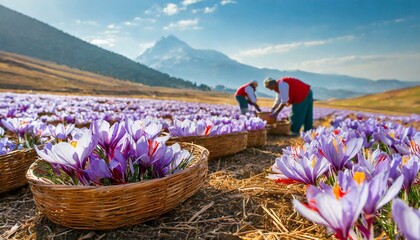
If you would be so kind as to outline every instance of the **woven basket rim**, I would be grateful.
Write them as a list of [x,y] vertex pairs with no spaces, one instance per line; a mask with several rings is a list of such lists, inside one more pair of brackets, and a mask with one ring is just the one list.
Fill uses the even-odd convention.
[[18,153],[27,152],[35,149],[33,148],[23,148],[25,149],[14,150],[5,154],[1,155],[0,154],[0,159],[5,158],[6,158],[11,155]]
[[266,127],[268,125],[273,126],[271,125],[276,125],[280,124],[283,125],[290,124],[290,121],[276,121],[276,122],[269,124],[267,123]]
[[250,130],[247,132],[260,132],[267,131],[267,129],[265,128],[261,129],[255,130]]
[[184,173],[187,171],[191,171],[191,169],[197,166],[199,160],[200,162],[204,155],[209,155],[209,151],[205,147],[195,144],[184,142],[180,142],[179,145],[185,145],[200,149],[199,157],[198,159],[194,159],[190,165],[184,169],[173,174],[171,174],[161,178],[158,178],[136,182],[124,184],[104,186],[92,186],[74,185],[70,185],[54,184],[36,176],[33,171],[37,164],[42,161],[39,157],[34,163],[33,162],[26,173],[26,177],[29,183],[34,185],[41,186],[58,187],[62,189],[74,189],[81,190],[79,189],[90,190],[110,190],[116,188],[135,186],[139,185],[148,184],[152,184],[156,182],[162,181]]
[[188,138],[200,139],[204,138],[206,139],[217,138],[231,136],[240,135],[244,135],[248,133],[248,131],[244,131],[242,132],[237,132],[225,134],[213,135],[209,136],[209,135],[202,136],[204,135],[186,136],[171,136],[169,133],[171,140],[183,139]]

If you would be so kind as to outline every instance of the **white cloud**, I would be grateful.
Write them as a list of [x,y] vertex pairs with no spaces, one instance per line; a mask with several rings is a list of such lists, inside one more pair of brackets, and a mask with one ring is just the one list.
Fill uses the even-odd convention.
[[244,51],[239,54],[241,56],[257,56],[275,53],[282,53],[291,51],[293,49],[297,48],[303,44],[301,43],[291,43],[289,44],[282,44],[270,46],[265,47],[261,48],[252,49]]
[[183,0],[182,3],[182,5],[186,6],[194,4],[199,2],[202,0]]
[[89,25],[94,26],[99,24],[95,21],[91,20],[81,20],[77,19],[76,21],[75,19],[76,24],[83,25]]
[[358,55],[351,55],[347,56],[338,57],[330,58],[324,58],[313,60],[305,61],[297,65],[302,67],[313,66],[330,65],[353,64],[369,63],[376,62],[391,61],[399,59],[409,57],[406,55],[362,55],[356,56]]
[[107,30],[106,30],[102,33],[105,35],[110,35],[117,34],[121,31],[117,29],[109,29]]
[[290,66],[290,69],[299,69],[307,71],[322,73],[336,73],[373,79],[397,79],[410,81],[414,80],[418,81],[418,77],[420,74],[420,70],[417,63],[420,61],[420,53],[415,53],[413,54],[388,54],[366,55],[352,55],[336,57],[329,57],[305,61],[293,66]]
[[303,42],[302,45],[305,46],[309,47],[310,46],[318,46],[327,44],[327,43],[331,41],[328,40],[322,40],[318,41],[311,41]]
[[109,24],[107,27],[107,29],[121,29],[121,27],[115,24]]
[[192,10],[192,14],[193,12],[194,14],[202,12],[207,14],[212,13],[217,9],[217,4],[213,5],[213,7],[207,7],[200,9],[202,8],[194,9]]
[[123,24],[127,26],[137,26],[138,24],[136,22],[130,21],[125,21]]
[[123,22],[124,25],[127,26],[138,26],[140,24],[147,23],[151,24],[149,23],[155,23],[156,21],[156,19],[152,18],[144,18],[140,17],[136,17],[131,20]]
[[167,15],[169,16],[179,13],[180,10],[176,4],[172,3],[168,3],[164,9],[163,7],[163,12]]
[[354,36],[341,36],[343,37],[339,37],[322,40],[312,41],[300,42],[296,42],[284,44],[273,45],[265,47],[252,49],[243,51],[244,52],[239,53],[239,57],[244,56],[258,56],[277,53],[283,53],[288,52],[301,47],[308,47],[319,46],[331,43],[337,41],[350,41],[354,39]]
[[161,14],[162,10],[160,6],[155,4],[156,5],[154,5],[148,9],[144,11],[145,14],[151,16],[153,16],[153,18],[160,17],[160,12]]
[[178,30],[182,30],[195,29],[193,30],[202,29],[197,25],[199,24],[199,20],[197,18],[195,19],[188,19],[182,20],[175,22],[173,22],[168,25],[164,27],[164,30],[170,30],[174,29]]
[[[379,22],[375,22],[371,24],[370,25],[370,26],[375,27],[382,27],[394,24],[398,24],[406,21],[412,17],[406,17],[404,18],[400,18],[388,20],[383,21]],[[363,28],[366,26],[361,26],[361,28]]]
[[233,4],[237,2],[233,0],[221,0],[221,5]]
[[111,47],[115,46],[115,39],[113,38],[105,38],[99,39],[101,38],[97,38],[92,40],[91,39],[90,43],[95,45]]
[[157,20],[153,18],[148,18],[136,17],[132,20],[138,22],[144,22],[155,23]]
[[139,50],[139,54],[137,55],[140,55],[147,49],[153,46],[154,46],[155,42],[146,42],[144,43],[140,43],[138,44]]
[[217,7],[217,5],[212,6],[214,7],[205,7],[204,9],[204,13],[211,13],[215,11]]
[[355,39],[356,38],[352,35],[346,35],[348,36],[344,36],[333,38],[333,40],[342,41],[351,41]]

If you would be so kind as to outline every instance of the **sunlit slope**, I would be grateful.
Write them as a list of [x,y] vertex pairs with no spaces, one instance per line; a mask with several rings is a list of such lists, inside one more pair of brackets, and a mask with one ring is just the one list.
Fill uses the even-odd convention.
[[103,93],[103,94],[115,92],[130,94],[138,93],[144,86],[140,84],[115,79],[92,73],[70,68],[63,65],[59,65],[31,58],[15,54],[0,51],[0,88],[14,90],[36,90],[41,91],[87,93]]
[[[224,104],[237,104],[232,94],[228,94],[216,92],[206,92],[188,89],[179,89],[160,87],[153,87],[127,81],[120,80],[88,72],[70,68],[66,66],[48,62],[11,53],[0,51],[0,91],[12,91],[27,92],[27,91],[82,95],[104,95],[136,97],[142,97],[166,99],[173,99],[198,102],[202,102]],[[272,99],[260,99],[263,106],[270,106],[272,103]]]
[[332,107],[336,107],[352,109],[368,110],[373,111],[384,112],[411,113],[420,114],[420,86],[413,87],[396,90],[388,91],[383,93],[377,94],[373,94],[349,99],[320,102],[319,105],[324,105]]
[[192,82],[170,76],[150,68],[118,54],[104,49],[77,38],[35,19],[0,5],[0,50],[14,53],[56,63],[85,71],[96,73],[113,78],[122,79],[151,86],[159,86],[175,88],[201,89]]

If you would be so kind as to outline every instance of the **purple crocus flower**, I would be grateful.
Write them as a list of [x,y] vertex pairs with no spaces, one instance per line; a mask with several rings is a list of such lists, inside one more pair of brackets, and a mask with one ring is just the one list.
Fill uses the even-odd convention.
[[190,153],[186,150],[183,149],[182,150],[180,145],[176,143],[169,147],[170,148],[172,149],[173,155],[173,159],[169,169],[171,173],[174,173],[178,171],[181,164],[184,161],[190,157]]
[[343,143],[341,139],[336,137],[329,137],[331,138],[322,137],[320,143],[320,147],[321,153],[331,164],[335,171],[343,170],[346,165],[361,149],[364,141],[360,138],[354,138],[345,143]]
[[133,138],[134,142],[137,142],[142,136],[146,136],[149,138],[154,138],[161,132],[162,128],[162,124],[153,122],[149,120],[150,121],[144,120],[138,120],[134,121],[130,118],[126,117],[125,120],[125,128],[127,133]]
[[126,173],[127,167],[127,160],[120,151],[114,151],[114,156],[109,163],[109,167],[111,171],[112,177],[112,178],[115,182],[119,184],[126,183],[127,181]]
[[72,115],[67,115],[63,117],[63,120],[68,124],[75,124],[76,122],[76,117]]
[[[182,159],[179,158],[182,157],[180,153],[182,151],[178,143],[175,144],[166,148],[166,151],[162,158],[154,162],[153,167],[153,174],[155,178],[158,178],[166,176],[172,169],[170,168],[172,167],[176,168],[182,160]],[[170,166],[170,165],[172,161],[172,166]]]
[[420,239],[420,209],[414,209],[408,206],[403,200],[399,199],[395,199],[392,204],[392,214],[395,221],[401,233],[409,240],[416,240]]
[[316,190],[312,192],[313,196],[308,201],[308,205],[303,204],[294,198],[293,202],[294,208],[304,217],[318,224],[325,226],[334,232],[336,237],[340,239],[347,239],[349,236],[356,240],[357,238],[352,228],[359,217],[366,202],[368,197],[368,189],[366,185],[364,185],[359,188],[353,188],[349,191],[343,194],[339,194],[335,191],[331,192],[324,192],[320,190]]
[[157,161],[154,162],[153,167],[153,177],[156,178],[160,178],[166,176],[170,169],[169,170],[169,166],[173,158],[173,154],[174,154],[173,150],[167,146],[166,151],[162,158]]
[[89,162],[88,163],[87,170],[84,170],[85,174],[86,173],[89,180],[97,184],[100,184],[100,180],[106,178],[111,178],[112,176],[111,172],[107,163],[102,159],[98,158],[95,154],[91,154],[89,158]]
[[244,126],[245,130],[250,131],[259,130],[264,129],[267,123],[267,121],[260,119],[262,118],[256,117],[251,117],[247,119],[246,117],[242,115],[240,118],[241,121],[244,122]]
[[72,132],[75,127],[75,125],[74,124],[70,124],[66,126],[63,124],[61,123],[56,126],[52,125],[48,125],[49,129],[49,133],[50,132],[52,137],[59,140],[64,141],[66,140],[68,135]]
[[8,140],[8,138],[6,137],[4,138],[0,138],[0,155],[4,155],[5,154],[16,149],[17,145],[12,141]]
[[154,139],[156,140],[148,139],[144,136],[139,139],[135,146],[135,150],[137,158],[135,162],[142,166],[145,170],[151,166],[157,161],[161,159],[165,154],[166,152],[166,148],[167,148],[165,144],[166,140],[170,137],[163,137]]
[[[395,197],[400,191],[403,184],[404,177],[402,175],[394,181],[391,186],[388,186],[388,172],[381,172],[374,177],[368,184],[369,192],[367,200],[365,205],[363,209],[368,226],[367,228],[369,229],[373,226],[373,222],[376,212]],[[374,229],[371,229],[371,234]]]
[[14,133],[20,138],[24,137],[25,133],[29,131],[30,123],[34,120],[30,118],[20,118],[22,119],[16,118],[5,118],[7,119],[2,119],[1,122],[5,128],[6,128]]
[[401,171],[403,176],[404,174],[404,185],[403,183],[404,189],[408,192],[409,192],[412,185],[416,179],[417,176],[419,172],[420,164],[420,158],[416,156],[402,156],[402,164]]
[[294,158],[288,155],[284,155],[280,158],[276,158],[276,164],[280,171],[287,177],[301,183],[315,185],[318,177],[325,173],[329,168],[330,164],[324,157],[313,154],[307,154],[300,158]]
[[33,126],[32,130],[34,135],[40,138],[44,138],[52,136],[51,135],[48,125],[45,123],[37,121],[33,121],[31,125]]
[[98,145],[103,148],[107,156],[112,159],[116,148],[123,140],[126,134],[126,131],[123,124],[115,123],[111,126],[107,121],[102,120],[98,120],[91,124],[91,130],[94,136],[94,137],[98,139]]
[[325,127],[322,126],[318,127],[319,128],[308,130],[310,131],[302,132],[301,135],[302,139],[307,143],[318,142],[320,138],[321,135],[326,135],[328,131],[327,131]]
[[388,171],[390,167],[390,156],[386,153],[382,151],[378,148],[372,152],[371,150],[366,150],[365,154],[362,154],[360,151],[357,156],[358,162],[358,163],[353,166],[353,169],[359,169],[359,168],[365,172],[371,178],[377,174],[378,173]]
[[162,125],[161,123],[151,122],[145,127],[144,132],[145,132],[148,139],[152,139],[156,138],[159,133],[160,133],[162,129]]
[[18,113],[16,108],[11,108],[7,111],[6,116],[8,118],[15,118],[17,117],[17,113]]
[[188,119],[182,121],[178,120],[174,120],[173,126],[169,127],[169,131],[172,136],[200,136],[209,135],[212,129],[213,125],[214,124],[209,121],[204,120],[192,121]]
[[392,156],[391,154],[391,159],[389,165],[389,178],[394,181],[400,176],[402,175],[400,166],[402,162],[402,156],[398,154],[393,154]]
[[65,142],[61,142],[55,145],[50,148],[46,148],[42,151],[35,146],[34,147],[38,155],[44,160],[52,164],[60,165],[70,169],[74,170],[77,177],[81,182],[86,183],[83,170],[85,169],[86,163],[90,154],[92,153],[96,146],[97,142],[95,139],[92,139],[92,135],[90,131],[86,131],[84,135],[77,141],[74,141],[70,143]]
[[410,143],[410,150],[411,154],[415,155],[420,158],[420,132],[417,132],[413,138],[412,139]]

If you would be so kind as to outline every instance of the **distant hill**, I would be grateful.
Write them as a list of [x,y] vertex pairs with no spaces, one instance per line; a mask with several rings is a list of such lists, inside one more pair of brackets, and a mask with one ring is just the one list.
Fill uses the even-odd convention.
[[409,113],[420,114],[420,86],[413,87],[389,91],[377,94],[373,94],[355,98],[340,100],[326,101],[318,104],[333,107],[337,107],[349,109],[354,109],[380,111],[394,112],[403,113]]
[[141,84],[120,80],[64,66],[12,53],[0,51],[0,89],[7,90],[26,90],[68,93],[105,94],[122,94],[127,95],[140,94],[142,89],[147,88],[152,88]]
[[[274,78],[278,78],[282,76],[294,76],[310,84],[314,91],[314,97],[322,100],[334,98],[345,98],[380,92],[393,89],[414,86],[420,84],[420,82],[407,82],[395,80],[389,81],[388,80],[378,81],[342,75],[326,74],[322,74],[300,71],[282,71],[273,69],[259,68],[240,63],[217,51],[211,50],[204,50],[191,48],[188,44],[180,40],[173,35],[169,35],[156,42],[154,46],[148,49],[135,60],[157,70],[188,80],[209,85],[213,87],[217,85],[223,85],[227,88],[231,88],[235,89],[242,84],[251,80],[256,80],[260,81],[269,76]],[[262,86],[256,91],[274,95]]]
[[[237,90],[238,89],[228,88],[223,85],[217,85],[211,89],[214,91],[215,91],[219,92],[235,94]],[[269,95],[260,91],[257,91],[256,94],[257,97],[260,98],[271,98],[273,97]]]
[[[167,99],[218,104],[229,104],[238,105],[232,93],[222,93],[213,91],[207,92],[191,89],[181,89],[153,86],[149,86],[124,80],[120,80],[113,78],[89,72],[71,68],[66,66],[53,63],[8,52],[0,51],[0,92],[26,92],[59,94],[86,95],[97,95],[122,97],[137,97],[148,98]],[[273,99],[259,99],[260,106],[271,106]]]
[[[103,49],[74,37],[46,24],[0,5],[0,50],[19,54],[53,62],[82,70],[109,76],[114,78],[127,80],[152,86],[162,86],[178,88],[193,88],[197,90],[198,86],[188,81],[173,77],[150,68],[115,53]],[[201,87],[206,88],[206,86]]]

